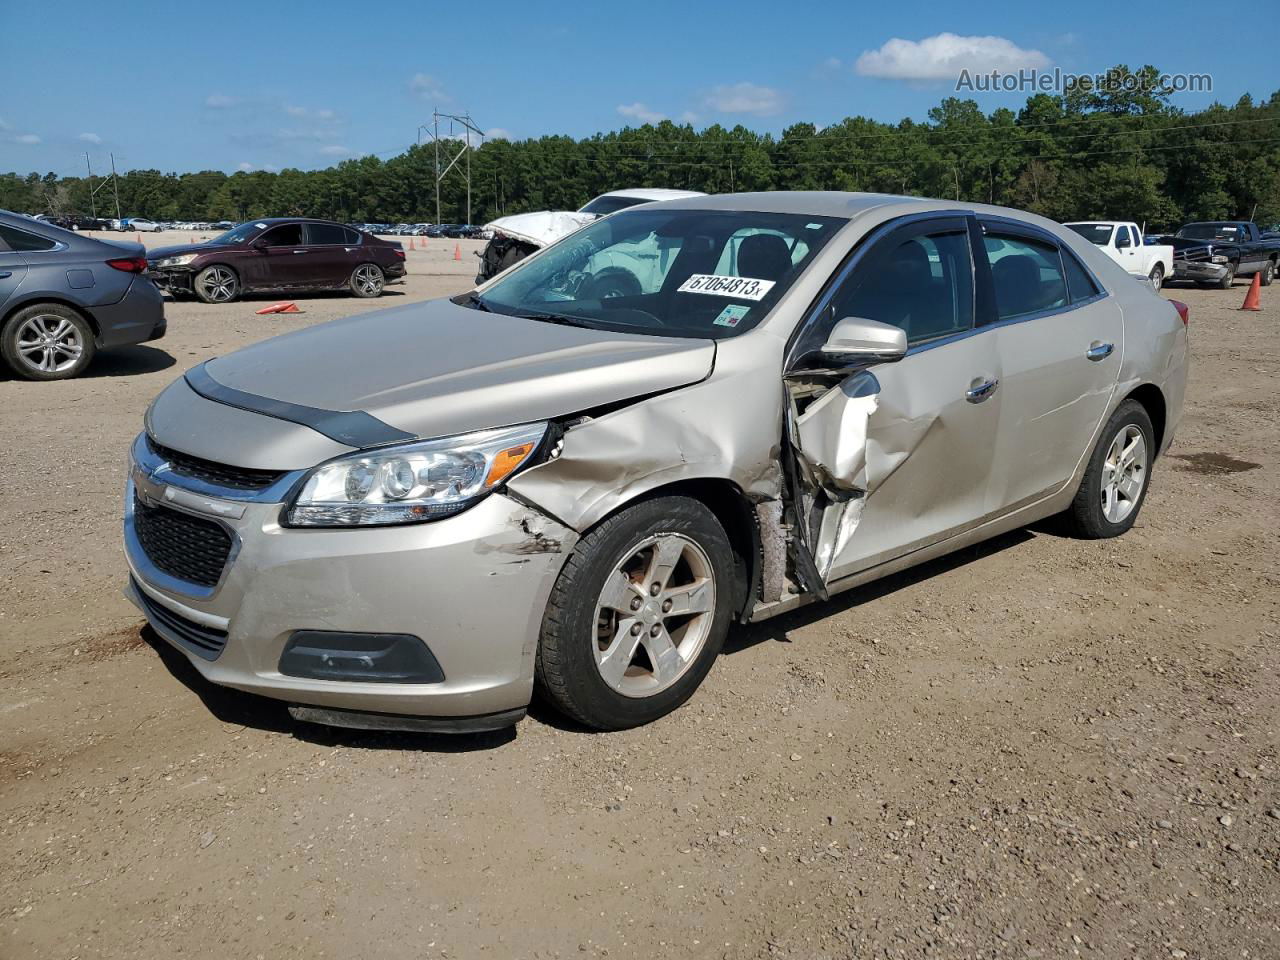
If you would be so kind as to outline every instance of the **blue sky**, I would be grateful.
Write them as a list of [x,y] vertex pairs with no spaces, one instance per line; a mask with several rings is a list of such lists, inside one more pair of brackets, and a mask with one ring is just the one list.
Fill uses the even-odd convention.
[[[1191,110],[1216,99],[1230,104],[1246,91],[1261,100],[1280,87],[1269,30],[1250,29],[1247,18],[1207,43],[1201,29],[1204,3],[1162,0],[1156,16],[1127,17],[1137,7],[1113,2],[944,4],[650,1],[644,4],[427,0],[247,2],[224,0],[215,4],[129,4],[109,12],[99,3],[61,2],[55,6],[0,1],[0,128],[0,171],[82,173],[86,149],[100,174],[113,150],[118,167],[166,170],[315,168],[367,153],[389,156],[409,145],[434,108],[471,115],[488,133],[516,138],[554,133],[582,136],[662,117],[775,131],[803,119],[822,125],[859,113],[879,120],[918,119],[953,89],[956,66],[1037,65],[1083,73],[1100,71],[1117,62],[1213,75],[1213,94],[1182,94],[1175,102]],[[1020,105],[1026,94],[977,94],[983,109]]]

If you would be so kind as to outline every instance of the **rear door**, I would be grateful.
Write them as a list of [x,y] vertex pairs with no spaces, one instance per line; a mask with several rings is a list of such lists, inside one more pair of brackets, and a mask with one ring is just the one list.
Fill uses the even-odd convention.
[[311,276],[317,286],[338,287],[346,284],[357,264],[358,245],[349,242],[353,232],[338,224],[326,223],[305,223],[304,228]]
[[1091,447],[1115,388],[1123,352],[1122,314],[1114,299],[1073,253],[1048,233],[1019,222],[982,217],[984,257],[979,258],[976,275],[979,285],[991,284],[994,315],[979,319],[991,325],[991,337],[1001,358],[1003,403],[992,471],[988,512],[1002,513],[1030,504],[1062,487]]
[[28,266],[19,250],[27,239],[42,240],[43,239],[0,223],[0,313],[4,313],[4,306],[16,292],[26,277]]
[[[793,347],[788,375],[789,437],[800,466],[797,482],[804,540],[812,556],[816,575],[827,584],[976,526],[988,510],[990,477],[1002,404],[1000,359],[993,336],[974,326],[975,315],[983,310],[973,276],[972,241],[977,225],[964,215],[913,219],[874,239],[825,295]],[[907,332],[909,350],[901,361],[874,364],[829,384],[806,371],[804,358],[823,343],[836,320],[852,315],[900,326]]]

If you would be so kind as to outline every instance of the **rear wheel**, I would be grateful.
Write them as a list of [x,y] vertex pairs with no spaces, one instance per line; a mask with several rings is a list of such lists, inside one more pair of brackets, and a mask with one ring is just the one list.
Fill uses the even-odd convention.
[[1268,260],[1261,272],[1261,286],[1269,286],[1273,282],[1276,271],[1276,264],[1274,260]]
[[1162,264],[1156,264],[1152,269],[1149,276],[1149,280],[1154,291],[1158,292],[1162,287],[1164,279],[1164,270]]
[[1101,434],[1074,500],[1066,515],[1076,535],[1088,539],[1101,539],[1120,535],[1132,527],[1145,499],[1152,465],[1156,452],[1152,424],[1145,408],[1135,400],[1126,400],[1117,408]]
[[685,497],[665,497],[643,502],[604,521],[579,542],[557,580],[545,613],[536,662],[537,686],[557,708],[590,728],[613,730],[645,724],[676,709],[692,695],[713,665],[727,633],[732,607],[734,565],[729,540],[715,516],[700,502]]
[[360,264],[353,272],[348,284],[353,295],[363,298],[376,298],[380,295],[385,285],[385,276],[380,267],[371,263]]
[[231,268],[215,264],[200,271],[196,276],[193,288],[197,298],[206,303],[223,303],[232,302],[240,296],[240,285],[238,277]]
[[68,379],[79,375],[90,364],[96,348],[92,329],[86,319],[72,308],[59,304],[37,304],[23,309],[14,314],[0,332],[0,354],[15,373],[25,379],[46,381]]

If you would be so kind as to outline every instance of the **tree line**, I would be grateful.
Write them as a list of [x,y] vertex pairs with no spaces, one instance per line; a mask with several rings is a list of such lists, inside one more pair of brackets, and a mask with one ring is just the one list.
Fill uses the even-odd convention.
[[[1030,96],[1021,109],[984,113],[974,100],[949,97],[929,111],[927,122],[882,123],[858,115],[820,129],[811,123],[793,123],[778,136],[716,125],[700,130],[666,121],[583,138],[548,136],[518,141],[490,140],[474,150],[470,161],[472,221],[481,224],[502,215],[540,209],[575,209],[597,194],[626,187],[671,187],[713,193],[762,190],[846,190],[907,194],[1014,206],[1058,219],[1132,219],[1162,230],[1191,219],[1254,219],[1267,224],[1280,223],[1280,90],[1259,104],[1247,96],[1190,113],[1172,105],[1172,92],[1151,83],[1161,72],[1149,65],[1134,72],[1121,64],[1110,72],[1121,81],[1107,89]],[[424,144],[385,159],[370,155],[318,170],[170,173],[139,168],[118,176],[121,214],[161,220],[239,220],[270,216],[305,215],[351,222],[425,222],[435,220],[435,148]],[[90,213],[90,184],[86,177],[0,173],[0,208],[32,213]],[[442,221],[465,222],[467,181],[456,165],[441,183]],[[97,214],[115,213],[111,187],[97,193]]]

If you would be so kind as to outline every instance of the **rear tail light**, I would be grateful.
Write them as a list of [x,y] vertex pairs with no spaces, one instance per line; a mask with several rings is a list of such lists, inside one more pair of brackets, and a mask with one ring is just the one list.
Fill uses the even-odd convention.
[[1177,311],[1185,327],[1189,325],[1189,306],[1181,301],[1171,300],[1172,304]]
[[394,250],[395,254],[399,259],[404,260],[406,259],[406,252],[402,249]]
[[131,258],[120,258],[107,260],[106,264],[115,269],[126,272],[135,273],[142,273],[147,269],[148,263],[145,257],[133,257]]

